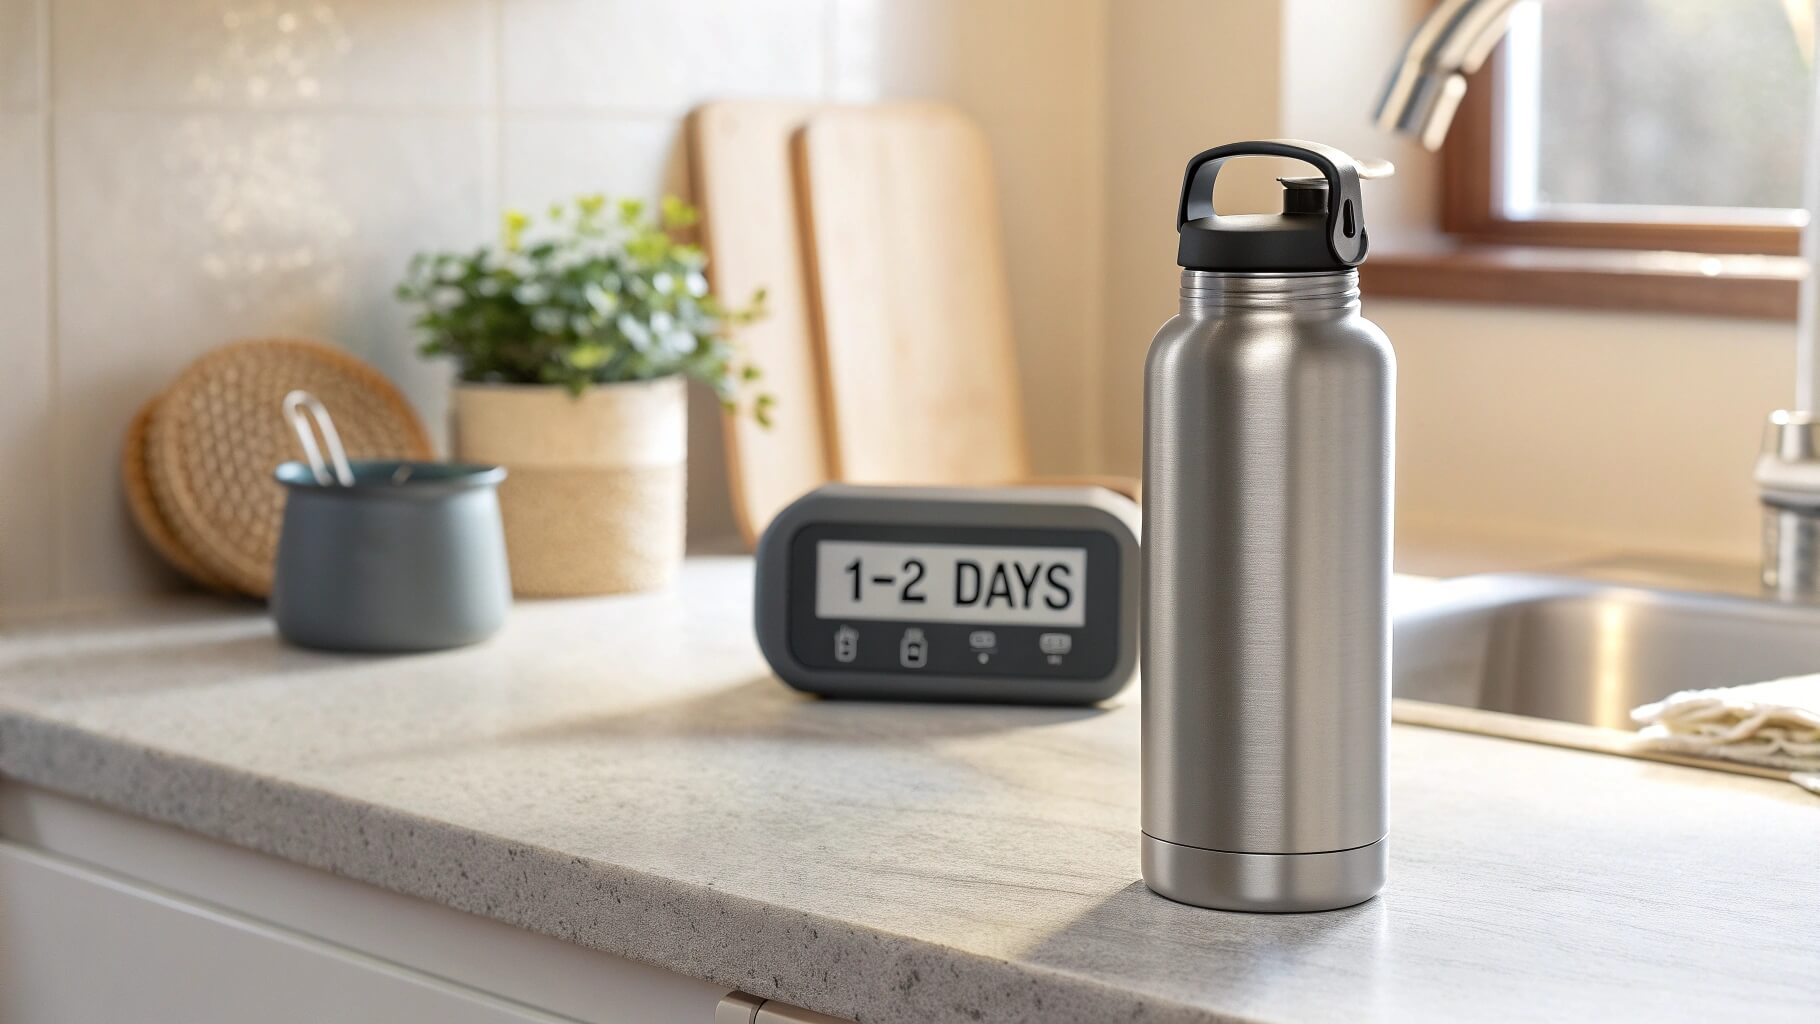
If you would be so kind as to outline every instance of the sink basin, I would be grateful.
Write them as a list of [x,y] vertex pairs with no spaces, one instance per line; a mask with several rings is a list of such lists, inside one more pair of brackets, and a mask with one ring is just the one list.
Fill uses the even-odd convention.
[[1629,710],[1679,690],[1739,684],[1820,671],[1820,608],[1745,597],[1630,586],[1569,577],[1512,574],[1466,577],[1430,587],[1398,610],[1394,620],[1393,694],[1397,697],[1625,730],[1633,729]]

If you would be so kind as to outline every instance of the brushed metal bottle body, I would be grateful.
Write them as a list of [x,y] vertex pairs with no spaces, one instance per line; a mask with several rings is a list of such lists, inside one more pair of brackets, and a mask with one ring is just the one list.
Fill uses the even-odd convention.
[[1161,328],[1150,348],[1146,370],[1143,542],[1146,596],[1143,642],[1143,867],[1146,884],[1166,897],[1202,906],[1251,911],[1308,911],[1348,906],[1374,896],[1384,881],[1390,642],[1387,597],[1391,542],[1394,358],[1384,333],[1360,315],[1356,270],[1326,273],[1219,273],[1183,271],[1180,313]]

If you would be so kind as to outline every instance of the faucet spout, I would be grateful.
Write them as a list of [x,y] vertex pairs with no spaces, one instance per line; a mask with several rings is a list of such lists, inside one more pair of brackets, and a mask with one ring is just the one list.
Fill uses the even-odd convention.
[[1512,9],[1523,0],[1442,0],[1410,37],[1379,103],[1374,119],[1379,128],[1416,137],[1431,151],[1440,147],[1466,89],[1466,76],[1478,70],[1505,33]]

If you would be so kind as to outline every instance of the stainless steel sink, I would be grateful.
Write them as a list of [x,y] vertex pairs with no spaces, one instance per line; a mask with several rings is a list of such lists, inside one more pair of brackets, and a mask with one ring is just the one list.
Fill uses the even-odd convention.
[[1628,730],[1630,709],[1682,689],[1730,685],[1820,671],[1820,608],[1747,597],[1697,593],[1543,575],[1487,575],[1453,580],[1425,589],[1399,608],[1394,624],[1393,692],[1396,697]]

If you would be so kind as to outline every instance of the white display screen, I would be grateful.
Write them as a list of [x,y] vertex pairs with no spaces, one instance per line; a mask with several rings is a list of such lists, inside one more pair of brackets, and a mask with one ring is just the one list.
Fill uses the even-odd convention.
[[1006,547],[824,540],[817,543],[815,614],[820,619],[893,620],[1071,627],[1081,627],[1085,623],[1086,549],[1077,548]]

